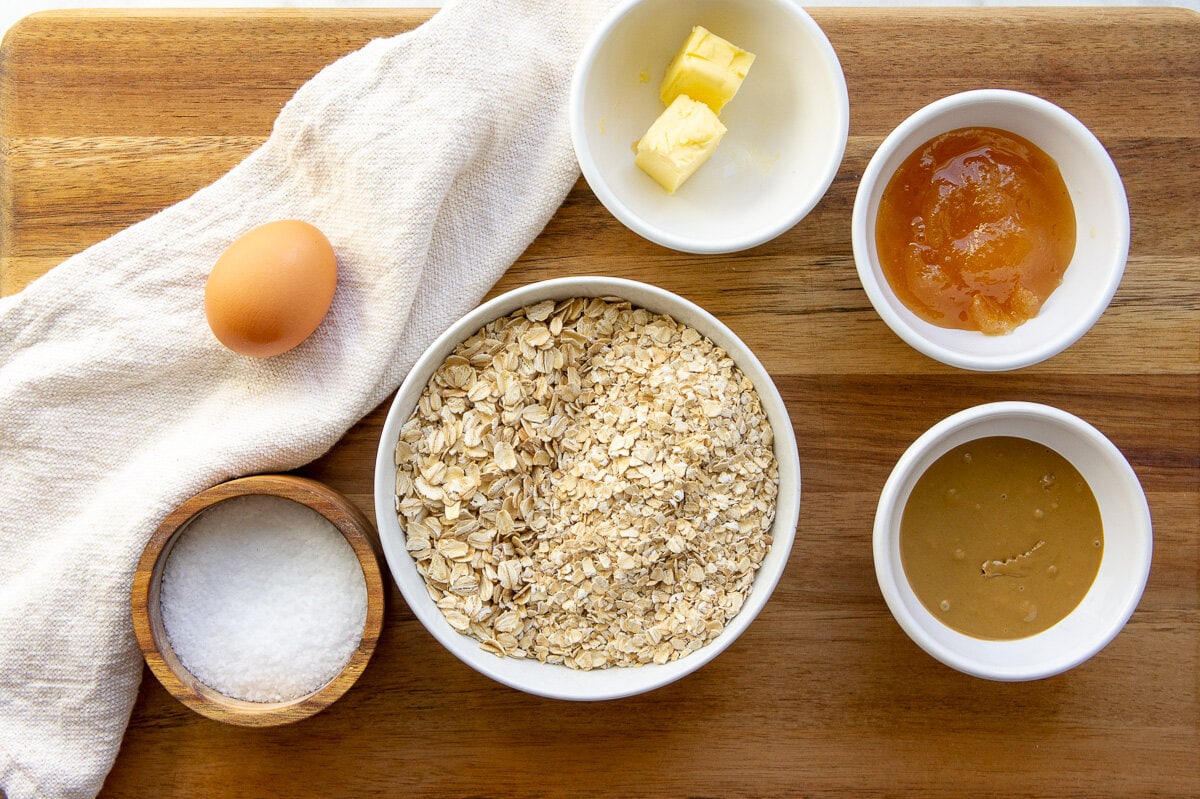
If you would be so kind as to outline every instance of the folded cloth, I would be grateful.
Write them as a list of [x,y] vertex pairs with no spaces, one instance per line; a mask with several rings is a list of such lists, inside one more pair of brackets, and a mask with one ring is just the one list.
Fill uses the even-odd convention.
[[[143,667],[128,615],[132,575],[141,550],[158,523],[186,497],[233,476],[295,468],[320,455],[393,391],[424,348],[447,326],[474,306],[539,233],[579,176],[566,121],[570,75],[584,40],[612,0],[463,0],[447,4],[431,21],[408,33],[374,41],[319,72],[284,106],[267,141],[231,172],[189,198],[67,260],[15,296],[0,300],[0,786],[9,798],[94,796],[114,761],[135,699]],[[330,314],[311,338],[286,354],[263,360],[239,356],[219,345],[206,324],[202,292],[215,258],[238,236],[263,222],[284,218],[306,219],[327,234],[338,256],[339,280]]]

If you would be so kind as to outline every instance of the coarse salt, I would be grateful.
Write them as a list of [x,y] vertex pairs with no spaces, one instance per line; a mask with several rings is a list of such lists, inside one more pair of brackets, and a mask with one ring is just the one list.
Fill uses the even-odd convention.
[[252,702],[290,701],[319,689],[340,672],[359,645],[366,618],[366,583],[352,547],[330,522],[306,506],[281,497],[253,495],[227,499],[202,512],[181,534],[169,554],[162,576],[160,604],[163,623],[175,655],[198,680],[225,695]]

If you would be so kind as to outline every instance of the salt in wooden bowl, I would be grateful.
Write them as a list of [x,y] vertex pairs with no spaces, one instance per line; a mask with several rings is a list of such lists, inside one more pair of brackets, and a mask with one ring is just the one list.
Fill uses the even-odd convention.
[[[209,718],[235,725],[253,727],[275,726],[301,720],[324,710],[353,686],[372,656],[383,623],[384,595],[380,570],[369,535],[371,523],[346,497],[317,481],[288,475],[256,475],[225,482],[191,497],[165,518],[147,543],[135,572],[132,589],[132,615],[134,631],[146,662],[161,684],[184,705]],[[160,600],[163,576],[170,552],[192,521],[206,510],[227,499],[263,494],[291,500],[311,509],[330,522],[350,545],[362,569],[366,590],[366,618],[360,642],[341,671],[323,685],[303,695],[283,701],[249,701],[228,696],[201,681],[187,668],[173,649],[164,624]]]

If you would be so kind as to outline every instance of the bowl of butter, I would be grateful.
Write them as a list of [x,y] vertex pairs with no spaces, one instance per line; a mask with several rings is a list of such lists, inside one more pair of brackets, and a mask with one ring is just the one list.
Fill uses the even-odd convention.
[[684,4],[671,0],[629,0],[618,5],[596,29],[583,51],[573,78],[570,107],[571,135],[583,175],[596,196],[617,219],[644,238],[678,251],[707,254],[741,251],[762,244],[793,228],[815,207],[830,186],[841,163],[848,137],[849,105],[845,80],[837,55],[821,29],[805,11],[789,0],[698,0]]

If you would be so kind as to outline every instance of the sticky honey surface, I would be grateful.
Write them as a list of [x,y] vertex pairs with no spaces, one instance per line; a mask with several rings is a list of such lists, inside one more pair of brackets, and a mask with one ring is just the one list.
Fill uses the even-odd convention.
[[994,335],[1007,333],[1038,314],[1043,303],[1060,284],[1074,252],[1076,237],[1075,213],[1070,196],[1055,161],[1028,140],[995,128],[963,128],[939,135],[914,151],[898,168],[881,197],[875,231],[880,264],[891,287],[905,306],[922,318],[940,327],[975,330]]

